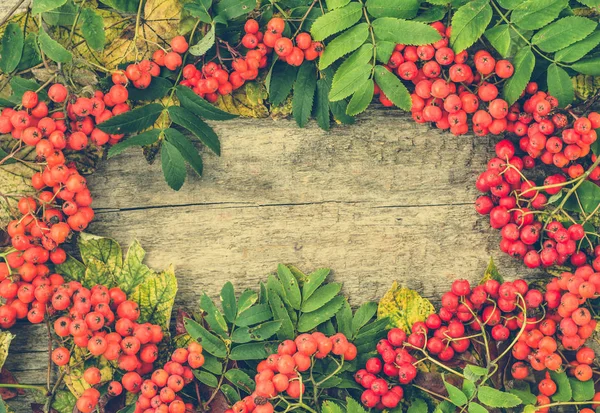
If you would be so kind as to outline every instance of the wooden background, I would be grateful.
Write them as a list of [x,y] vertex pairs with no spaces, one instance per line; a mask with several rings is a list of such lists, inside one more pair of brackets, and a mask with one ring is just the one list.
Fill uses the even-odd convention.
[[[204,150],[205,172],[201,179],[189,171],[186,183],[179,192],[171,191],[164,182],[159,164],[147,165],[140,151],[134,149],[103,163],[89,181],[97,214],[89,232],[114,238],[124,245],[137,238],[147,251],[147,263],[157,270],[174,263],[180,286],[177,305],[195,306],[201,290],[216,299],[223,283],[230,279],[238,290],[255,287],[281,262],[294,264],[308,272],[322,266],[333,268],[333,280],[344,282],[344,291],[354,306],[368,300],[378,300],[395,279],[429,298],[437,299],[455,278],[463,277],[475,282],[481,277],[491,255],[506,278],[538,275],[498,250],[499,234],[490,228],[486,217],[479,217],[472,206],[477,194],[473,181],[492,155],[497,138],[459,137],[414,123],[408,116],[396,110],[371,110],[359,117],[356,125],[334,127],[328,134],[312,123],[306,129],[298,129],[292,120],[244,119],[212,123],[221,139],[223,155],[219,158]],[[17,336],[7,366],[23,384],[44,382],[45,348],[43,330],[19,325],[14,331]],[[19,411],[29,411],[23,404],[27,397],[11,403]]]
[[[204,151],[205,173],[201,179],[189,171],[186,183],[179,192],[171,191],[165,184],[159,164],[147,165],[140,151],[133,149],[101,165],[89,181],[97,215],[88,232],[114,238],[124,245],[138,238],[147,252],[147,263],[156,270],[175,265],[180,288],[176,306],[194,307],[202,290],[216,299],[223,283],[230,279],[238,290],[255,287],[281,262],[294,264],[307,272],[323,266],[333,268],[332,278],[344,283],[344,290],[353,305],[380,298],[395,279],[429,298],[436,300],[455,278],[463,277],[475,282],[481,278],[490,256],[494,257],[503,275],[510,279],[520,276],[535,277],[539,275],[498,251],[499,233],[489,228],[488,219],[477,215],[472,205],[478,194],[473,183],[492,154],[497,138],[457,137],[414,123],[410,117],[396,110],[371,110],[359,117],[356,125],[334,127],[330,133],[319,130],[313,122],[305,129],[299,129],[292,120],[242,119],[212,124],[221,138],[222,157]],[[21,324],[12,329],[16,336],[6,366],[21,384],[44,384],[47,352],[44,329]],[[30,412],[31,394],[27,394],[9,402],[15,413]],[[15,0],[0,3],[0,17],[15,4]]]

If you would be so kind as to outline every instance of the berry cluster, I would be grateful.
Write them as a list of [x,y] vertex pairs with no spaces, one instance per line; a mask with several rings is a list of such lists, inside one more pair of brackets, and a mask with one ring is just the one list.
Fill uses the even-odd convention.
[[[557,220],[552,220],[545,225],[541,219],[535,219],[536,213],[541,214],[547,205],[549,196],[556,194],[567,185],[567,178],[561,173],[550,175],[544,180],[544,186],[538,187],[523,174],[524,170],[534,168],[536,159],[529,155],[518,156],[516,147],[508,138],[496,143],[496,157],[489,161],[485,172],[479,175],[476,186],[479,191],[486,193],[478,198],[475,205],[476,210],[481,214],[490,216],[490,224],[493,228],[501,230],[502,239],[499,246],[503,252],[522,259],[529,268],[545,267],[568,262],[577,267],[587,264],[588,256],[578,247],[578,243],[585,237],[585,229],[581,224],[575,223],[567,227]],[[600,270],[600,249],[596,249],[593,265],[596,270]],[[575,164],[565,170],[569,174],[574,168],[583,171],[583,166]],[[591,178],[600,177],[600,168],[596,168],[592,173]],[[547,151],[543,154],[550,154],[552,160],[552,153]]]
[[[135,88],[140,89],[146,89],[151,84],[152,78],[160,75],[160,67],[153,61],[147,60],[143,60],[138,63],[129,64],[124,71],[116,71],[112,73],[111,79],[114,85],[127,86],[130,81]],[[112,106],[110,104],[112,99],[109,97],[107,102],[106,96],[104,100],[107,106]],[[169,52],[179,57],[180,61],[182,56],[174,52]],[[173,58],[170,58],[166,61],[171,62]],[[176,67],[180,66],[182,62],[179,63]]]
[[305,392],[307,378],[303,378],[301,373],[306,372],[311,368],[313,361],[335,356],[339,357],[345,361],[350,361],[355,359],[357,355],[357,349],[341,332],[329,337],[317,331],[311,334],[301,334],[293,340],[286,340],[279,344],[277,353],[269,356],[258,364],[255,379],[256,385],[255,390],[251,395],[236,403],[225,413],[274,413],[274,407],[270,400],[285,392],[290,399],[299,399]]
[[[220,95],[227,95],[242,86],[247,81],[253,80],[258,77],[259,69],[267,67],[268,57],[274,50],[280,60],[294,66],[300,66],[304,60],[314,60],[322,54],[323,47],[321,43],[313,41],[309,33],[301,32],[293,40],[282,35],[285,28],[285,20],[278,18],[272,18],[268,23],[264,32],[260,31],[259,23],[252,19],[247,20],[244,26],[245,34],[242,39],[241,43],[247,50],[244,56],[239,55],[234,49],[229,50],[235,56],[231,64],[233,70],[229,73],[225,67],[212,61],[205,64],[199,69],[193,64],[186,65],[183,69],[183,78],[182,85],[193,89],[195,93],[212,103],[216,101]],[[155,53],[155,62],[160,65],[161,61],[156,59],[157,55],[162,56],[161,50]],[[187,42],[185,50],[182,46],[179,50],[187,51]],[[172,41],[172,48],[175,49]]]
[[[475,53],[471,63],[467,50],[457,54],[448,46],[451,29],[439,21],[431,24],[441,35],[442,39],[431,45],[414,46],[396,45],[386,67],[401,78],[414,84],[414,91],[412,95],[412,117],[418,123],[433,122],[437,128],[447,130],[456,135],[467,134],[470,126],[477,135],[499,134],[508,129],[509,104],[498,96],[499,92],[497,85],[511,77],[515,71],[513,65],[507,60],[496,61],[488,51],[482,50]],[[383,106],[391,106],[392,102],[377,88],[375,89]]]

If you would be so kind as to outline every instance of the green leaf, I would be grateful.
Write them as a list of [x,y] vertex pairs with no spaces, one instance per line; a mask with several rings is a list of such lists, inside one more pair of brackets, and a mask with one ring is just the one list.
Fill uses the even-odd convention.
[[123,264],[122,251],[120,245],[114,240],[110,238],[100,237],[86,233],[82,233],[78,241],[79,250],[83,263],[87,265],[93,260],[96,260],[106,265],[109,271],[114,273]]
[[480,386],[478,393],[478,398],[480,402],[488,406],[495,408],[508,408],[515,407],[523,403],[517,396],[512,394],[504,392],[488,386]]
[[547,25],[556,19],[560,13],[568,4],[568,0],[526,0],[514,9],[511,15],[511,21],[522,29],[531,30],[537,30]]
[[164,78],[158,77],[153,77],[150,85],[145,89],[139,89],[132,85],[132,84],[127,88],[129,93],[129,100],[136,101],[152,101],[160,99],[164,97],[167,93],[174,85],[168,80]]
[[366,0],[366,6],[367,10],[370,15],[376,18],[383,17],[391,17],[407,19],[412,19],[416,16],[420,6],[421,0]]
[[276,61],[271,69],[271,74],[269,82],[267,84],[267,88],[269,95],[269,100],[273,106],[277,106],[281,105],[289,95],[297,75],[297,68],[279,60]]
[[243,15],[247,14],[253,10],[256,6],[256,0],[222,0],[217,3],[214,6],[215,13],[222,16],[228,20],[232,20]]
[[551,379],[556,383],[557,389],[556,393],[551,397],[554,402],[566,402],[572,400],[572,390],[570,382],[566,372],[557,373],[559,372],[550,371]]
[[377,302],[367,302],[360,306],[356,311],[353,318],[352,323],[352,336],[356,336],[360,329],[365,325],[376,315],[378,304]]
[[320,324],[332,318],[338,311],[341,307],[345,299],[343,296],[337,296],[314,312],[304,313],[300,316],[298,323],[298,332],[306,332],[316,328]]
[[417,398],[412,400],[409,408],[408,409],[406,413],[427,413],[429,410],[426,402],[422,399]]
[[193,374],[198,380],[199,381],[207,386],[212,388],[216,388],[218,385],[218,380],[216,376],[206,371],[200,370],[193,370]]
[[184,4],[184,9],[190,12],[191,15],[198,18],[203,22],[208,24],[213,22],[212,21],[209,10],[212,4],[212,0],[197,0],[194,2],[189,2]]
[[240,401],[240,397],[237,391],[231,386],[227,384],[222,384],[220,388],[221,392],[223,393],[229,404],[230,405],[232,405],[239,401]]
[[256,304],[243,312],[239,314],[235,322],[236,326],[245,327],[264,322],[272,318],[272,314],[268,305],[264,304]]
[[476,381],[487,374],[488,373],[488,369],[478,366],[470,364],[464,368],[464,374],[466,378],[472,381]]
[[[66,390],[59,390],[54,397],[52,402],[51,407],[56,413],[72,413],[76,405],[77,399],[70,391]],[[2,408],[0,408],[0,413],[6,413],[7,410],[2,411]]]
[[216,37],[215,36],[215,28],[212,24],[209,30],[198,43],[194,45],[189,48],[189,53],[195,56],[203,56],[214,46]]
[[299,68],[295,84],[294,85],[294,91],[292,101],[292,110],[293,116],[298,126],[303,127],[307,124],[311,116],[317,81],[317,74],[316,69],[313,63],[306,60]]
[[317,89],[315,98],[315,104],[313,110],[314,113],[313,116],[316,120],[320,128],[327,131],[330,129],[330,121],[331,123],[330,114],[329,99],[328,97],[330,89],[329,88],[329,82],[324,79],[319,79],[317,82]]
[[21,58],[17,67],[17,71],[25,70],[42,63],[42,61],[36,34],[30,31],[25,38],[24,43],[23,50]]
[[148,266],[142,263],[145,256],[145,252],[138,241],[134,240],[129,247],[122,266],[116,273],[115,281],[123,291],[129,294],[137,287],[147,279],[152,276],[157,276]]
[[357,115],[361,113],[367,109],[373,98],[374,92],[374,83],[372,79],[369,79],[361,85],[353,95],[350,101],[346,110],[348,115],[353,116]]
[[81,21],[81,29],[83,37],[91,48],[97,50],[102,50],[106,42],[106,37],[104,29],[104,22],[103,17],[98,14],[91,8],[86,8],[82,10],[80,17]]
[[511,105],[518,100],[531,78],[535,64],[535,57],[530,47],[526,47],[519,50],[513,60],[513,64],[515,68],[514,74],[506,83],[504,89],[504,99]]
[[554,56],[555,60],[562,62],[569,63],[575,62],[584,57],[600,43],[600,30],[597,30],[586,38],[567,47],[557,52]]
[[450,43],[456,53],[461,52],[471,46],[482,36],[491,20],[493,12],[488,0],[473,0],[462,6],[457,10],[452,18],[452,31],[450,39]]
[[350,1],[351,0],[326,0],[327,10],[332,10],[346,6]]
[[334,102],[345,98],[351,95],[365,82],[370,78],[373,65],[369,63],[373,56],[373,47],[370,43],[362,46],[340,65],[338,69],[335,73],[332,80],[332,86],[329,95],[329,99]]
[[301,309],[304,312],[311,312],[316,310],[322,307],[337,295],[341,289],[342,286],[341,283],[331,283],[323,286],[316,290],[314,294],[310,298],[303,302]]
[[126,149],[135,146],[145,146],[150,145],[156,142],[160,135],[161,131],[158,129],[152,129],[147,131],[131,137],[127,139],[121,141],[114,145],[110,147],[108,151],[107,158],[109,159],[121,153]]
[[0,61],[0,70],[6,74],[11,72],[16,69],[22,57],[24,44],[24,36],[21,28],[17,23],[11,22],[5,28],[2,38],[2,45]]
[[231,120],[239,116],[225,112],[206,101],[197,95],[189,88],[180,85],[176,87],[176,94],[180,102],[181,106],[187,109],[200,117],[211,120]]
[[72,61],[72,53],[66,49],[59,43],[51,38],[44,30],[41,30],[38,35],[38,40],[41,50],[52,60],[59,63],[66,63]]
[[200,309],[206,312],[205,319],[212,331],[223,336],[226,336],[228,332],[228,327],[224,317],[210,298],[204,293],[200,299]]
[[48,12],[43,13],[42,16],[43,21],[50,26],[65,26],[69,27],[75,25],[75,19],[78,14],[79,10],[79,6],[75,5],[74,0],[67,0],[67,2],[58,8]]
[[441,20],[446,16],[447,8],[444,6],[431,6],[426,9],[420,14],[412,20],[426,23],[430,23]]
[[410,111],[412,104],[412,100],[408,90],[397,76],[389,71],[383,66],[379,65],[375,67],[375,80],[381,89],[390,100],[398,107],[406,111]]
[[347,405],[346,408],[346,413],[366,413],[366,412],[362,405],[358,402],[350,397],[347,397],[346,400]]
[[352,320],[353,322],[352,314],[352,310],[346,298],[342,304],[342,305],[336,314],[336,318],[337,330],[343,334],[350,339],[354,337],[352,333]]
[[571,65],[572,69],[582,74],[596,76],[600,76],[600,57],[596,57],[588,59],[581,60]]
[[295,310],[299,310],[301,305],[302,300],[300,291],[297,280],[292,273],[288,267],[282,264],[278,264],[277,273],[283,287],[285,294],[286,299]]
[[462,386],[462,390],[465,395],[466,395],[468,399],[471,399],[475,393],[476,389],[475,383],[472,381],[468,379],[464,380],[463,381]]
[[258,325],[254,327],[242,327],[235,330],[234,331],[231,336],[231,340],[236,343],[247,343],[253,341],[263,341],[271,337],[278,332],[282,325],[282,321],[270,321]]
[[585,38],[596,29],[597,23],[592,20],[583,17],[575,16],[569,16],[561,19],[545,27],[534,34],[531,40],[532,44],[538,46],[542,51],[550,53],[555,52]]
[[158,103],[152,103],[113,117],[97,125],[100,130],[110,134],[118,134],[139,132],[152,126],[163,111],[163,106]]
[[256,343],[243,344],[233,348],[230,354],[230,359],[235,361],[250,360],[258,360],[265,359],[268,355],[273,353],[276,349],[276,343],[270,342],[260,342]]
[[600,0],[577,0],[581,3],[589,7],[600,7]]
[[199,140],[216,154],[220,156],[220,145],[219,138],[211,127],[191,111],[179,106],[170,106],[168,109],[169,115],[172,121],[186,129],[199,139]]
[[594,381],[591,379],[587,381],[583,382],[575,378],[569,378],[570,384],[572,391],[572,397],[574,401],[579,402],[588,401],[593,399],[595,393],[594,386]]
[[334,34],[344,30],[352,26],[359,21],[362,16],[362,4],[354,1],[345,6],[328,12],[315,20],[311,28],[311,33],[314,40],[320,41]]
[[272,313],[273,319],[282,323],[281,328],[278,330],[277,335],[278,339],[281,341],[288,339],[292,339],[294,336],[294,327],[289,314],[281,298],[278,294],[273,293],[269,293],[269,298],[268,296],[269,303]]
[[112,8],[119,10],[126,13],[135,14],[138,8],[140,0],[99,0],[103,3],[107,5]]
[[394,282],[391,287],[380,300],[378,308],[378,319],[389,318],[389,322],[391,326],[398,327],[406,332],[410,331],[413,324],[419,321],[423,321],[431,314],[435,311],[433,305],[426,299],[420,296],[417,292],[404,287],[399,286],[397,282]]
[[307,281],[303,284],[302,291],[302,299],[304,302],[310,298],[311,296],[324,281],[329,274],[331,270],[327,268],[323,268],[317,270],[309,275]]
[[255,383],[250,376],[243,371],[238,369],[230,369],[225,374],[225,378],[231,383],[238,388],[247,393],[252,393],[255,388]]
[[221,339],[211,333],[194,320],[188,318],[184,318],[184,325],[187,332],[191,337],[201,343],[206,352],[218,358],[225,358],[227,354],[226,346]]
[[384,64],[387,64],[395,48],[395,43],[386,41],[379,40],[377,43],[377,47],[376,52],[377,60]]
[[[577,212],[582,210],[587,214],[591,214],[596,208],[598,204],[598,199],[600,199],[600,187],[589,181],[583,181],[576,191],[578,196],[571,195],[564,205],[564,209]],[[579,205],[581,202],[581,208]],[[579,202],[577,200],[578,197]]]
[[509,9],[513,9],[515,8],[522,3],[523,0],[497,0],[497,2],[502,8]]
[[521,400],[523,404],[533,404],[537,403],[537,398],[536,396],[532,394],[530,390],[512,389],[508,391],[510,392],[510,393],[515,395],[516,396]]
[[378,40],[391,41],[397,44],[414,45],[421,45],[434,43],[441,39],[441,36],[437,30],[430,26],[424,23],[399,19],[386,17],[376,19],[372,23],[372,27],[375,35]]
[[203,165],[202,160],[196,148],[190,140],[180,132],[177,129],[169,128],[163,131],[167,141],[177,148],[177,149],[181,155],[194,170],[198,175],[202,176]]
[[480,280],[480,285],[484,284],[486,281],[491,280],[495,280],[501,283],[505,282],[503,278],[500,274],[497,267],[494,262],[493,258],[490,258],[490,260],[487,267],[483,277],[481,281]]
[[[9,83],[13,92],[13,94],[10,99],[16,102],[20,103],[22,97],[25,92],[29,90],[34,91],[39,90],[40,86],[37,82],[17,76],[13,76]],[[38,93],[40,100],[47,100],[48,98],[46,90],[42,90]]]
[[559,103],[559,107],[563,108],[572,103],[575,97],[573,84],[569,75],[565,70],[553,62],[548,68],[547,74],[548,92],[557,99]]
[[345,410],[344,410],[338,405],[329,400],[325,400],[322,404],[321,411],[323,413],[345,413]]
[[217,358],[210,354],[206,352],[207,353],[203,353],[205,357],[205,362],[202,368],[216,375],[221,375],[223,371],[223,366],[221,362]]
[[258,298],[258,294],[252,290],[248,289],[243,291],[238,300],[237,309],[238,313],[236,314],[238,315],[245,311],[257,302]]
[[368,23],[361,23],[349,29],[333,39],[330,42],[325,49],[319,60],[319,66],[320,70],[324,70],[341,57],[355,50],[365,42],[369,35]]
[[486,408],[475,402],[470,402],[468,406],[468,413],[488,413],[488,411]]
[[485,33],[485,36],[490,43],[498,52],[504,58],[508,57],[510,53],[511,43],[510,26],[503,24],[487,30]]
[[146,279],[133,290],[129,296],[130,299],[138,303],[140,308],[140,317],[138,321],[142,324],[146,322],[160,325],[164,330],[168,330],[169,324],[177,290],[177,280],[172,266],[165,271]]
[[453,404],[459,407],[465,405],[468,401],[467,396],[459,389],[445,380],[444,376],[442,376],[444,380],[444,385],[449,395],[449,399],[451,400]]
[[232,283],[228,281],[223,286],[221,290],[220,297],[224,314],[226,319],[230,322],[234,322],[237,315],[237,304],[235,296],[235,292],[234,287]]
[[185,161],[178,149],[174,145],[167,141],[163,141],[161,148],[161,161],[163,173],[166,181],[171,188],[178,191],[182,186],[185,180],[186,174]]
[[36,14],[43,13],[53,10],[65,4],[68,0],[33,0],[32,5],[32,14]]

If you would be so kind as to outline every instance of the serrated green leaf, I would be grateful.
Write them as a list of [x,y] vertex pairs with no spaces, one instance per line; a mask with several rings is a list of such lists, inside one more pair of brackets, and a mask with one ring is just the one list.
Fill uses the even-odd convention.
[[[40,85],[33,80],[23,78],[19,76],[13,76],[9,81],[13,94],[9,99],[17,104],[20,103],[22,97],[25,92],[29,90],[34,91],[40,89]],[[47,100],[48,98],[47,92],[44,90],[40,90],[38,93],[40,100]]]
[[365,5],[369,14],[375,18],[384,17],[392,17],[406,19],[412,19],[416,16],[420,6],[421,0],[367,0]]
[[429,410],[427,404],[424,400],[420,399],[417,398],[412,400],[409,409],[408,407],[407,413],[428,413]]
[[346,413],[366,413],[366,411],[360,403],[350,397],[346,397]]
[[200,382],[211,388],[216,388],[218,385],[218,380],[216,376],[211,373],[208,372],[203,370],[193,370],[193,373],[196,378]]
[[6,74],[11,72],[16,69],[21,59],[23,53],[24,41],[25,41],[22,29],[17,23],[11,22],[5,28],[2,38],[2,47],[0,55],[0,70]]
[[202,176],[203,166],[202,160],[196,148],[190,140],[180,132],[177,130],[172,128],[168,128],[163,131],[167,142],[168,142],[175,146],[181,155],[197,174]]
[[503,8],[508,9],[513,9],[520,5],[521,4],[523,0],[497,0],[498,4]]
[[449,398],[453,404],[459,407],[465,405],[468,401],[467,397],[460,389],[449,383],[444,378],[443,382],[446,389],[449,395]]
[[504,89],[504,99],[511,105],[518,100],[531,78],[535,64],[535,57],[531,49],[527,47],[519,50],[513,60],[513,64],[515,69],[513,76],[506,82]]
[[229,404],[230,405],[232,405],[241,400],[240,396],[236,390],[231,386],[227,384],[222,384],[220,388],[221,392],[223,393]]
[[108,151],[107,158],[109,159],[121,153],[126,149],[130,147],[137,146],[146,146],[155,143],[158,139],[161,133],[160,129],[152,129],[147,131],[131,137],[127,139],[121,141],[114,145],[110,147]]
[[515,395],[516,396],[521,400],[523,404],[533,404],[537,403],[537,397],[531,393],[531,391],[527,389],[522,390],[518,389],[512,389],[508,391],[510,392],[510,393]]
[[583,39],[593,32],[597,28],[597,23],[590,19],[578,16],[569,16],[561,19],[545,27],[534,34],[531,40],[532,44],[538,46],[542,51],[550,53],[555,52]]
[[164,178],[170,187],[175,190],[179,190],[182,186],[185,180],[186,174],[185,161],[179,150],[174,145],[167,141],[163,141],[161,148],[161,161]]
[[373,56],[373,45],[366,44],[362,46],[340,65],[338,69],[333,76],[331,89],[329,95],[329,99],[333,102],[341,100],[353,94],[371,75],[373,65],[369,63]]
[[315,20],[311,28],[311,33],[314,40],[320,41],[334,34],[349,28],[359,21],[362,15],[362,4],[354,1],[345,6],[328,12]]
[[210,298],[204,293],[200,299],[200,309],[206,312],[205,319],[212,331],[216,332],[216,333],[221,335],[226,336],[228,332],[228,327],[224,317]]
[[189,48],[189,53],[195,56],[203,56],[214,46],[216,37],[215,36],[215,28],[213,24],[208,31],[199,42]]
[[310,298],[303,302],[301,309],[304,312],[311,312],[316,310],[322,307],[337,295],[341,289],[342,286],[341,283],[329,283],[319,288],[315,292]]
[[526,0],[514,9],[511,15],[511,21],[522,29],[531,30],[537,30],[547,25],[556,19],[560,13],[568,4],[568,0]]
[[480,386],[478,393],[478,398],[480,402],[490,407],[499,408],[508,408],[515,407],[523,403],[516,395],[504,392],[488,386]]
[[53,39],[43,30],[41,30],[38,35],[38,40],[41,50],[45,53],[47,57],[56,62],[61,63],[66,63],[72,61],[72,53],[66,49],[59,43]]
[[386,17],[376,19],[372,23],[372,27],[375,35],[378,40],[390,41],[397,44],[414,45],[421,45],[434,43],[441,39],[441,36],[437,30],[427,24],[420,22],[399,19]]
[[134,240],[129,247],[122,265],[121,268],[116,271],[115,279],[117,284],[125,293],[129,294],[137,287],[150,277],[157,275],[149,267],[142,263],[145,256],[145,252],[138,241]]
[[239,117],[236,115],[225,112],[206,101],[197,95],[190,89],[180,85],[176,87],[176,94],[182,106],[195,114],[195,115],[208,120],[229,120]]
[[591,379],[583,382],[575,378],[569,378],[570,384],[572,391],[572,399],[577,402],[589,401],[593,399],[595,393],[594,384],[594,380]]
[[271,337],[278,332],[281,327],[282,323],[281,321],[269,321],[253,327],[242,327],[235,330],[234,331],[231,336],[231,340],[236,343],[247,343],[253,341],[263,341]]
[[243,344],[233,348],[230,354],[230,359],[238,361],[247,360],[260,360],[265,359],[268,355],[273,353],[276,349],[276,342],[260,342],[256,343]]
[[197,0],[199,1],[184,3],[184,9],[190,12],[191,15],[198,18],[204,23],[208,24],[212,23],[212,19],[210,15],[209,8],[210,10],[212,4],[212,0]]
[[129,100],[136,101],[152,101],[157,100],[163,98],[172,87],[173,85],[170,81],[164,78],[158,77],[153,77],[151,84],[147,88],[143,89],[138,89],[132,84],[128,85]]
[[228,281],[223,286],[221,290],[220,297],[225,317],[229,322],[233,322],[237,316],[237,304],[235,296],[235,292],[234,287],[232,283]]
[[346,298],[342,304],[335,317],[336,318],[337,330],[349,338],[353,338],[352,331],[352,310]]
[[237,318],[235,322],[236,325],[242,327],[246,327],[260,323],[271,319],[272,314],[268,305],[264,304],[257,304],[240,313]]
[[249,13],[256,7],[256,0],[222,0],[217,3],[214,6],[215,13],[223,17],[228,20],[231,20]]
[[161,326],[163,330],[168,331],[169,324],[177,290],[177,280],[172,266],[166,270],[154,276],[148,277],[131,292],[129,298],[139,304],[140,312],[139,322],[157,324]]
[[324,70],[341,57],[357,49],[365,42],[369,35],[368,23],[361,23],[349,29],[330,41],[319,60],[319,66],[320,70]]
[[297,280],[291,272],[288,267],[282,264],[278,265],[277,273],[283,287],[284,293],[285,291],[285,296],[290,305],[296,310],[299,310],[301,305],[302,300],[300,291]]
[[[77,397],[73,395],[70,391],[66,390],[59,390],[54,396],[51,407],[55,412],[60,413],[72,413],[75,407],[77,401]],[[6,413],[7,411],[0,408],[0,413]]]
[[237,369],[229,369],[225,374],[225,378],[235,386],[245,392],[249,393],[249,394],[253,392],[255,388],[255,382],[244,371]]
[[576,191],[577,197],[571,195],[564,205],[564,209],[570,211],[580,212],[582,208],[586,214],[591,214],[596,208],[598,204],[598,199],[600,199],[600,187],[589,181],[585,181],[580,184]]
[[281,298],[278,294],[272,293],[274,294],[269,294],[268,298],[270,307],[272,312],[273,319],[282,323],[281,328],[278,330],[277,335],[278,339],[282,341],[288,339],[293,339],[294,335],[294,327],[289,314]]
[[267,88],[269,95],[269,100],[273,106],[277,106],[281,105],[289,95],[297,76],[298,68],[277,60],[271,69],[271,75],[268,83],[266,81]]
[[387,64],[395,48],[395,43],[381,40],[378,40],[377,43],[376,55],[378,61],[384,64]]
[[412,100],[410,96],[410,93],[398,77],[389,71],[383,66],[379,65],[375,67],[375,80],[388,99],[392,101],[396,106],[406,111],[410,111],[412,104]]
[[476,381],[487,374],[488,373],[488,369],[478,366],[470,364],[464,368],[464,374],[466,378],[472,381]]
[[340,406],[333,402],[328,400],[324,400],[322,404],[321,411],[323,413],[345,413],[345,409],[344,411]]
[[569,46],[557,52],[554,57],[556,61],[568,63],[576,62],[584,57],[600,43],[600,30],[598,30],[593,33],[584,39]]
[[338,311],[341,307],[345,299],[343,296],[337,296],[315,311],[308,313],[304,313],[300,316],[297,327],[299,332],[306,332],[316,328],[320,324],[332,318]]
[[367,109],[373,98],[374,92],[374,83],[372,79],[369,79],[359,87],[353,95],[350,101],[346,110],[348,115],[353,116],[357,115],[361,113]]
[[90,8],[84,8],[81,13],[80,17],[81,21],[81,31],[84,38],[91,48],[97,50],[102,50],[106,42],[106,35],[104,29],[104,22],[103,17]]
[[257,302],[258,298],[258,294],[252,290],[248,289],[243,291],[238,300],[237,307],[238,315],[245,311]]
[[24,40],[24,44],[21,58],[17,67],[17,71],[21,71],[25,70],[42,63],[39,47],[35,33],[28,33]]
[[462,386],[462,390],[465,395],[466,395],[468,399],[471,399],[475,393],[476,389],[475,383],[471,380],[467,379],[463,381]]
[[292,101],[292,114],[298,126],[303,127],[307,124],[311,116],[314,100],[314,96],[316,91],[317,77],[316,69],[313,63],[309,61],[305,61],[300,67],[297,74]]
[[356,311],[353,318],[352,323],[352,335],[353,337],[357,335],[360,329],[364,326],[376,315],[377,311],[378,303],[374,302],[367,302],[360,306]]
[[207,352],[218,358],[222,358],[226,357],[227,353],[226,347],[223,341],[211,333],[198,323],[192,319],[186,318],[184,320],[184,325],[187,332],[191,337],[201,343],[204,349]]
[[97,125],[98,128],[103,131],[110,134],[118,134],[139,132],[152,126],[163,111],[163,106],[158,103],[152,103],[113,117]]
[[510,53],[511,45],[511,41],[510,28],[507,24],[503,24],[490,29],[485,32],[485,36],[490,43],[498,52],[503,57],[508,57]]
[[452,18],[452,31],[450,39],[450,43],[456,53],[460,52],[471,46],[482,36],[491,20],[493,12],[488,0],[474,0],[460,7],[454,14]]
[[488,413],[488,411],[486,408],[475,402],[470,402],[468,406],[468,413]]
[[32,5],[32,14],[36,14],[43,13],[53,10],[65,4],[67,0],[33,0]]
[[446,16],[447,10],[446,6],[431,6],[426,9],[412,20],[426,23],[430,23],[441,20]]
[[588,59],[581,60],[571,65],[572,69],[582,74],[596,76],[600,76],[600,57],[596,57]]
[[313,112],[313,116],[316,120],[320,128],[327,131],[330,129],[330,122],[331,124],[329,101],[328,94],[329,96],[329,82],[324,79],[319,79],[317,82],[317,87],[315,103]]
[[351,0],[326,0],[327,10],[332,10],[346,6],[350,1]]
[[212,128],[191,111],[179,106],[170,106],[168,110],[171,120],[175,123],[191,132],[195,136],[206,146],[216,154],[220,156],[220,142],[218,137]]
[[572,103],[575,97],[573,84],[569,75],[565,70],[554,63],[553,63],[548,67],[547,74],[548,92],[557,99],[559,103],[559,107],[563,108]]

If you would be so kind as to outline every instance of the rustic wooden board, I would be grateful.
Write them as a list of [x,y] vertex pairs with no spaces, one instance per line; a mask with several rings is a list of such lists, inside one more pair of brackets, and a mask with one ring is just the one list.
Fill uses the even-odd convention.
[[[204,151],[205,173],[201,179],[190,172],[186,183],[179,192],[172,191],[165,184],[158,164],[148,166],[138,150],[133,149],[103,164],[89,180],[97,216],[89,232],[115,238],[124,245],[137,238],[147,250],[147,263],[156,270],[174,264],[179,281],[178,305],[195,306],[201,290],[216,298],[225,280],[231,280],[238,290],[255,287],[281,262],[292,263],[307,271],[320,267],[333,268],[332,278],[343,283],[353,305],[380,298],[393,281],[397,280],[431,298],[437,298],[455,278],[464,277],[475,282],[481,277],[491,255],[495,258],[503,274],[509,278],[539,275],[498,251],[498,232],[490,229],[487,219],[477,216],[472,204],[477,195],[473,182],[490,156],[497,138],[457,137],[416,124],[405,115],[393,110],[371,110],[359,118],[356,125],[335,127],[327,134],[312,124],[307,129],[299,129],[290,121],[242,119],[214,124],[222,143],[222,158]],[[30,327],[14,329],[21,339],[7,366],[22,380],[44,381],[43,340],[29,339],[44,333]],[[27,408],[16,402],[11,404],[20,411]]]

